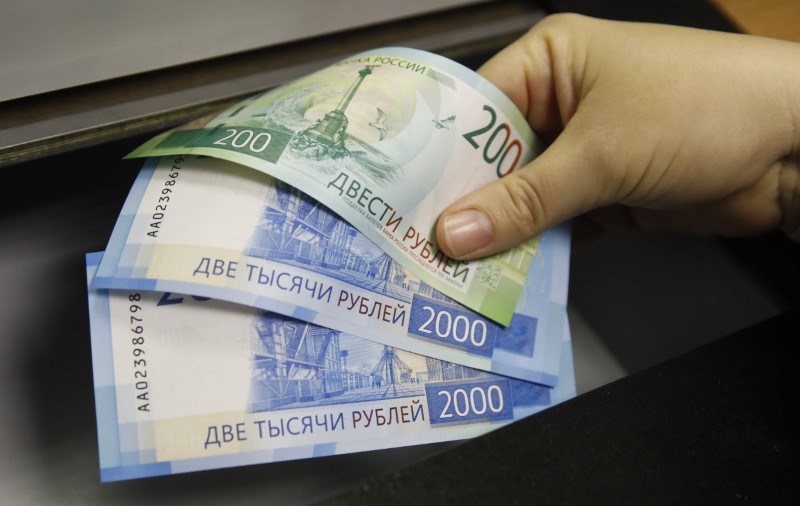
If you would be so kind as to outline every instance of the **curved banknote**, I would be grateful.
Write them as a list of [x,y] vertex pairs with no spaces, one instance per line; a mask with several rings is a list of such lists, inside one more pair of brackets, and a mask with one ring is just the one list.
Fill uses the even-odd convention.
[[[504,377],[407,352],[280,315],[226,302],[156,292],[89,290],[91,336],[100,463],[102,481],[111,481],[455,440],[475,437],[575,396],[571,349],[567,326],[562,337],[563,380],[554,388]],[[87,276],[90,280],[101,254],[87,254]]]
[[570,234],[565,226],[544,233],[536,243],[535,258],[510,325],[505,328],[459,304],[421,281],[341,218],[301,192],[265,174],[228,161],[206,157],[182,156],[148,160],[133,186],[113,232],[95,280],[96,287],[185,293],[235,302],[273,311],[413,352],[512,377],[553,385],[558,381],[559,344],[565,319]]
[[502,324],[509,324],[534,251],[529,244],[479,262],[459,262],[443,255],[435,242],[434,226],[441,211],[459,197],[517,169],[530,160],[538,149],[536,138],[517,107],[493,85],[469,69],[435,54],[403,48],[385,48],[362,53],[301,79],[249,99],[222,112],[159,135],[135,150],[129,157],[195,154],[222,158],[261,170],[303,191],[339,214],[415,275],[439,291]]

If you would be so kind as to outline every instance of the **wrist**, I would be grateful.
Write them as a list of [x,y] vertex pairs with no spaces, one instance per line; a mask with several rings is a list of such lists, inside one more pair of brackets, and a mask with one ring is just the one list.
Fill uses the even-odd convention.
[[786,116],[786,150],[783,159],[779,161],[778,196],[782,215],[781,222],[781,228],[794,242],[800,242],[800,44],[786,42],[788,57],[780,75],[782,76],[782,106]]

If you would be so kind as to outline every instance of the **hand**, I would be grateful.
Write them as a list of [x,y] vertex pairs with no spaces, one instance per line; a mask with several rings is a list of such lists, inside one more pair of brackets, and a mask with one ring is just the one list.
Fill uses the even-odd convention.
[[668,228],[698,233],[733,235],[754,234],[781,227],[792,236],[800,239],[800,44],[756,37],[661,25],[605,21],[573,15],[555,15],[537,24],[531,31],[487,62],[479,72],[506,93],[525,115],[535,132],[552,142],[541,155],[525,167],[455,202],[442,213],[436,229],[440,247],[453,258],[477,258],[509,248],[561,222],[587,212],[601,224],[620,222],[644,228]]

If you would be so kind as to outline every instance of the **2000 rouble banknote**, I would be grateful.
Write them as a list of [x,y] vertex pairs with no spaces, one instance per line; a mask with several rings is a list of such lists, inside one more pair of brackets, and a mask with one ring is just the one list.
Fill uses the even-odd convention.
[[[560,384],[554,388],[500,376],[419,355],[262,310],[204,298],[157,292],[89,290],[89,303],[101,481],[111,481],[456,440],[478,436],[576,395],[568,328],[564,327]],[[87,281],[92,278],[101,254],[87,254]]]
[[359,54],[298,80],[244,101],[215,116],[202,119],[157,136],[128,156],[152,156],[192,154],[218,157],[261,170],[301,190],[339,214],[413,274],[446,295],[504,325],[509,325],[534,252],[528,244],[478,262],[457,261],[444,256],[435,241],[434,226],[441,211],[456,199],[525,165],[539,149],[535,136],[516,106],[494,86],[473,71],[438,55],[406,48],[383,48]]
[[235,302],[286,315],[409,351],[504,375],[550,385],[558,382],[559,346],[565,320],[569,261],[569,231],[565,225],[540,235],[533,246],[534,258],[510,325],[506,328],[460,305],[416,277],[340,217],[301,192],[265,174],[228,161],[208,157],[182,156],[148,160],[135,182],[116,225],[94,282],[96,287],[184,293]]

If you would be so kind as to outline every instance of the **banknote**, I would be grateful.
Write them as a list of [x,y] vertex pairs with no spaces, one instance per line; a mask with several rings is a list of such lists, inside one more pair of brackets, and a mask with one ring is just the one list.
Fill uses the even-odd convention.
[[[508,378],[408,352],[267,311],[205,298],[154,292],[89,289],[89,304],[101,481],[113,481],[202,470],[315,457],[471,438],[535,413],[576,395],[568,327],[563,327],[562,378],[555,388]],[[87,281],[92,278],[100,253],[87,255]]]
[[558,379],[558,356],[566,303],[570,233],[563,227],[545,233],[535,242],[534,259],[510,326],[504,327],[462,306],[420,280],[343,219],[303,193],[261,172],[221,159],[191,156],[149,159],[136,180],[115,227],[94,283],[96,287],[186,293],[240,303],[287,315],[412,352],[507,376],[554,385]]
[[434,231],[439,212],[459,197],[523,166],[539,149],[538,142],[519,110],[497,88],[474,72],[441,56],[406,48],[385,48],[362,53],[288,84],[243,101],[222,112],[158,135],[128,155],[133,157],[192,154],[219,157],[263,171],[304,192],[336,212],[417,277],[439,291],[505,326],[510,322],[535,248],[529,243],[482,261],[456,261],[445,256],[437,246]]

